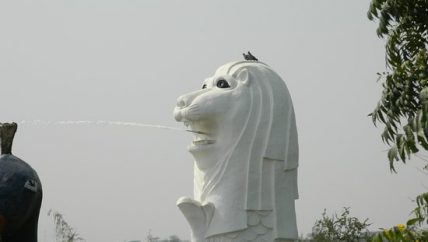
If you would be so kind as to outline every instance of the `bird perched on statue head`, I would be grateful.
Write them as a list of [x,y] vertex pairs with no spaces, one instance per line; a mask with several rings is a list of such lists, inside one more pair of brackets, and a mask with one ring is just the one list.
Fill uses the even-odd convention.
[[250,51],[248,51],[246,55],[246,53],[243,53],[244,58],[245,60],[254,61],[258,61],[258,60],[255,56],[250,53]]

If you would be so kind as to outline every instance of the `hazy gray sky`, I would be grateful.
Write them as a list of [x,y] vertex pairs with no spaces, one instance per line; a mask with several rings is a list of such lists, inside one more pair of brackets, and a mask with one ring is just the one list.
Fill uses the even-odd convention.
[[[329,214],[346,206],[351,207],[351,214],[361,218],[369,217],[373,229],[405,222],[413,204],[410,199],[426,189],[426,176],[417,170],[418,160],[399,166],[399,174],[390,174],[386,157],[386,146],[380,142],[380,129],[375,129],[367,115],[373,109],[380,95],[380,84],[376,82],[376,72],[384,70],[384,44],[375,34],[376,25],[365,17],[370,0],[279,1],[219,0],[215,1],[117,0],[39,0],[17,0],[0,2],[0,121],[43,120],[105,120],[137,122],[182,127],[173,120],[172,111],[179,95],[201,87],[202,81],[213,74],[217,67],[227,62],[242,59],[242,52],[250,50],[261,60],[274,68],[286,81],[295,105],[300,145],[299,191],[301,199],[296,203],[300,234],[309,233],[314,222],[326,207]],[[193,138],[191,134],[177,131],[130,127],[85,125],[77,126],[44,126],[20,125],[14,144],[14,153],[31,164],[38,172],[43,183],[44,195],[39,238],[48,240],[49,232],[47,211],[52,208],[64,213],[67,220],[90,242],[114,242],[144,238],[150,229],[154,235],[164,237],[173,234],[189,239],[189,227],[175,205],[177,197],[192,194],[193,160],[186,148]]]

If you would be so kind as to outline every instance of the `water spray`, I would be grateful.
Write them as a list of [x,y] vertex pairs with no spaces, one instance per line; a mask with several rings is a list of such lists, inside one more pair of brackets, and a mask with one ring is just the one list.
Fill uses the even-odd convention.
[[106,125],[121,126],[125,126],[145,128],[154,128],[171,130],[180,131],[184,131],[201,134],[205,134],[204,132],[178,128],[160,125],[148,124],[135,122],[113,121],[100,120],[96,121],[82,120],[73,120],[53,121],[33,120],[27,121],[29,120],[23,120],[17,123],[19,124],[26,125],[40,126],[61,125]]

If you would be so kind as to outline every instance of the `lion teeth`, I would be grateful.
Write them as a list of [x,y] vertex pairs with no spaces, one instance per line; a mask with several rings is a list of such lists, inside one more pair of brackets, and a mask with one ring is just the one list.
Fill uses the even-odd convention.
[[213,140],[197,140],[192,142],[194,143],[192,144],[199,145],[204,145],[213,144],[216,142]]
[[187,130],[185,131],[187,131],[198,134],[208,135],[210,133],[208,133],[201,131]]

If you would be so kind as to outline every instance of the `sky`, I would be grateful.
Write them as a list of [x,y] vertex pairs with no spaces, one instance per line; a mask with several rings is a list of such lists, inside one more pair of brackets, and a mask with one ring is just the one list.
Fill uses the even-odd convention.
[[[379,139],[383,127],[375,128],[368,116],[381,96],[381,86],[375,73],[385,71],[384,41],[375,36],[376,24],[366,18],[369,1],[312,0],[264,1],[246,0],[184,1],[150,0],[16,0],[0,2],[0,122],[82,120],[95,121],[100,120],[142,123],[184,128],[182,124],[175,121],[172,114],[178,96],[200,88],[204,79],[212,75],[219,66],[231,61],[242,60],[242,53],[249,51],[276,70],[285,81],[293,99],[298,127],[300,152],[299,185],[300,199],[296,202],[299,233],[306,235],[326,208],[327,214],[340,213],[343,207],[350,207],[352,216],[362,219],[369,218],[372,230],[405,222],[414,206],[412,199],[427,188],[426,175],[419,170],[425,163],[416,157],[405,165],[397,164],[398,174],[391,174],[386,156],[387,146]],[[188,240],[190,228],[174,203],[180,196],[193,196],[193,158],[185,149],[194,137],[189,133],[173,130],[112,125],[38,125],[21,122],[15,137],[13,153],[29,163],[38,173],[42,181],[44,193],[39,230],[40,241],[52,241],[52,223],[46,212],[52,209],[64,214],[66,220],[89,242],[117,242],[145,238],[148,233],[165,238],[172,234]]]

